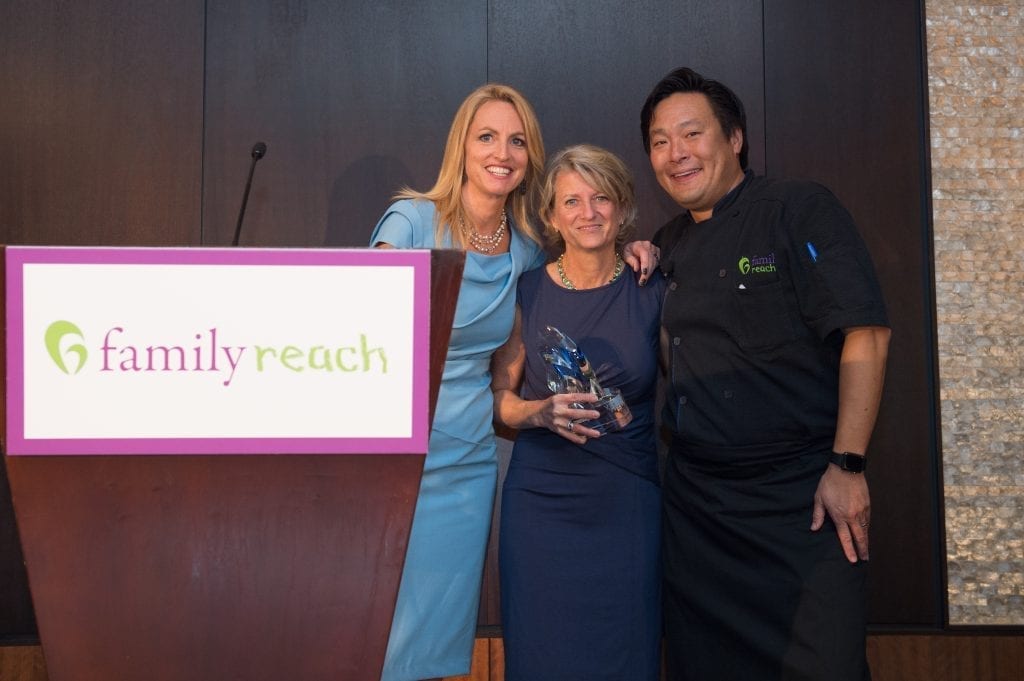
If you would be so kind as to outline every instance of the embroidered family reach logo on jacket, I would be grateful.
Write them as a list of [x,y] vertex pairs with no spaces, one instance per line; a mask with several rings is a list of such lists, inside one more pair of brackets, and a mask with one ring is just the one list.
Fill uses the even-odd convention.
[[764,256],[741,257],[738,262],[738,266],[740,273],[744,275],[753,274],[757,274],[772,273],[777,271],[774,252]]
[[[112,326],[102,336],[102,344],[94,348],[98,356],[99,372],[230,372],[223,385],[230,386],[237,369],[245,364],[254,365],[256,373],[263,373],[273,367],[280,367],[293,372],[316,371],[351,373],[388,373],[387,351],[381,346],[372,347],[365,333],[358,333],[358,340],[345,344],[302,347],[292,344],[276,346],[251,345],[222,345],[218,339],[218,329],[214,327],[203,333],[194,333],[195,343],[190,345],[157,343],[145,340],[132,342],[131,334],[121,326]],[[89,358],[86,336],[76,324],[64,319],[51,323],[45,333],[45,346],[49,356],[60,371],[68,375],[77,375],[86,365]]]

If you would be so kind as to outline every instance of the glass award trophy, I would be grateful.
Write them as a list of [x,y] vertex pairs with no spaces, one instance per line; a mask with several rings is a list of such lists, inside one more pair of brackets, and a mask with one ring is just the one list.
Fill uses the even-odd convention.
[[580,422],[585,426],[604,433],[622,429],[632,421],[632,414],[618,389],[602,387],[588,359],[571,338],[553,326],[547,326],[540,334],[539,351],[545,363],[548,388],[554,393],[590,393],[598,397],[594,403],[573,403],[574,408],[596,410],[601,414],[598,418]]

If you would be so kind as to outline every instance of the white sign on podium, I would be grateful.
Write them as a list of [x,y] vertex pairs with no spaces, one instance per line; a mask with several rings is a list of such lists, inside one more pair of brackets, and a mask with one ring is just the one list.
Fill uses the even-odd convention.
[[6,249],[7,382],[7,454],[394,453],[427,451],[428,426],[430,253],[426,251],[373,250],[68,248],[10,247]]

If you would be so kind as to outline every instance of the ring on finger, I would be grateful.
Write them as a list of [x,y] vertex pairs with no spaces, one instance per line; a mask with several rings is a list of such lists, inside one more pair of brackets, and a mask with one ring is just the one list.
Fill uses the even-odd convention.
[[566,429],[571,433],[572,433],[574,429],[574,421],[570,420],[567,422]]
[[866,529],[869,525],[870,523],[866,521],[860,523],[860,527]]

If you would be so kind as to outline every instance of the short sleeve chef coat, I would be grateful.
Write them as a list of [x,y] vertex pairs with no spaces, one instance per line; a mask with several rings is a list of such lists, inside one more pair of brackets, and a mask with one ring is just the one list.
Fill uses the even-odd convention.
[[838,367],[843,339],[841,329],[858,326],[889,326],[882,295],[869,254],[849,214],[827,188],[810,182],[773,180],[748,173],[742,183],[720,201],[710,219],[695,224],[687,211],[662,227],[653,239],[662,249],[662,269],[670,278],[663,316],[670,343],[670,392],[666,401],[667,423],[674,432],[674,449],[700,456],[759,459],[789,456],[830,447],[835,433],[838,404]]

